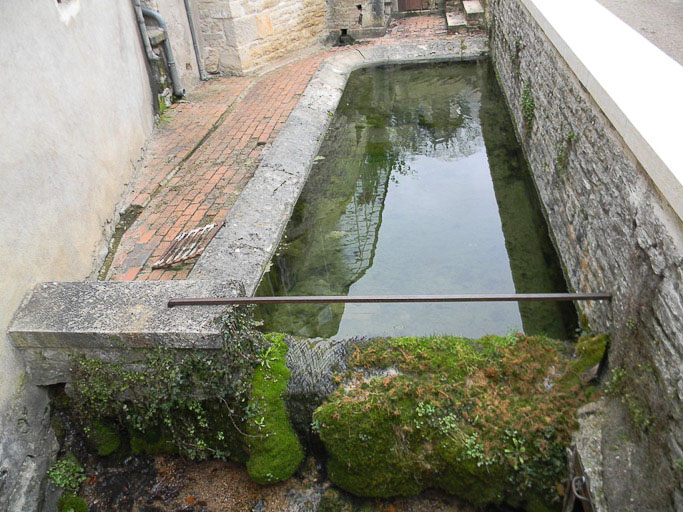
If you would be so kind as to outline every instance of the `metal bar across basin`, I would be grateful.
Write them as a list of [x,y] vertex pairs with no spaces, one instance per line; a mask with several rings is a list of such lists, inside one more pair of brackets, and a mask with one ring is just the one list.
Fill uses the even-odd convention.
[[453,295],[388,295],[360,296],[290,296],[268,297],[228,297],[206,298],[177,298],[168,300],[168,307],[185,306],[198,306],[244,304],[328,303],[418,303],[429,302],[433,303],[452,302],[527,302],[550,301],[609,301],[612,297],[610,293],[529,293],[527,294],[475,294]]

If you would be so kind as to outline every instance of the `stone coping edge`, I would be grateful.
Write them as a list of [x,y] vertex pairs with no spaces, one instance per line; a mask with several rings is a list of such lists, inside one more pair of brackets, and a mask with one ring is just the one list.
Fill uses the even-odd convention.
[[536,21],[636,157],[679,219],[683,219],[683,152],[681,148],[683,109],[683,67],[594,0],[579,0],[569,3],[552,0],[520,0],[532,17]]
[[136,281],[120,282],[98,281],[40,283],[29,292],[16,312],[7,330],[14,344],[20,351],[32,348],[63,350],[79,349],[90,350],[123,350],[155,347],[211,349],[220,347],[222,342],[220,327],[215,320],[229,308],[222,306],[167,308],[167,301],[172,298],[195,296],[240,296],[242,291],[238,283],[213,280],[179,280],[175,281]]
[[277,247],[316,157],[351,72],[358,69],[386,64],[403,64],[454,61],[469,61],[478,60],[488,56],[487,38],[483,35],[466,37],[466,46],[461,43],[461,38],[456,39],[400,43],[391,45],[353,46],[324,60],[310,82],[277,138],[228,215],[225,225],[206,248],[190,274],[190,279],[214,279],[242,282],[247,295],[253,295],[271,258]]

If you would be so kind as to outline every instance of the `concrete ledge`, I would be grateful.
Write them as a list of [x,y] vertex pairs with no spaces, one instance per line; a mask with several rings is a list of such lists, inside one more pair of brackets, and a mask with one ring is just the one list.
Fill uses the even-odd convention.
[[30,382],[41,385],[68,381],[70,362],[74,355],[84,355],[108,361],[133,362],[139,359],[146,349],[162,346],[179,349],[213,349],[221,347],[222,339],[219,327],[215,320],[226,308],[221,306],[168,308],[166,304],[169,298],[193,296],[237,296],[239,288],[235,283],[206,281],[79,282],[38,284],[25,298],[9,327],[9,333],[16,347],[24,355]]
[[683,220],[683,152],[681,148],[683,109],[683,67],[676,62],[594,0],[577,0],[570,3],[553,0],[520,0],[614,126],[679,218]]
[[247,295],[253,295],[264,271],[279,243],[280,239],[304,184],[342,94],[350,72],[360,68],[388,64],[476,60],[488,54],[485,36],[468,37],[466,50],[462,48],[460,39],[414,42],[393,45],[355,46],[324,61],[308,86],[270,150],[236,202],[226,220],[226,224],[203,252],[190,275],[191,279],[216,279],[243,282]]

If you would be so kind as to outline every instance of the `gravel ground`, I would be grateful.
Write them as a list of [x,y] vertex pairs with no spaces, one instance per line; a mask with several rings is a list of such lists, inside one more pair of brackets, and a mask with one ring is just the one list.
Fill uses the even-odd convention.
[[683,0],[597,0],[604,6],[679,63],[683,66]]

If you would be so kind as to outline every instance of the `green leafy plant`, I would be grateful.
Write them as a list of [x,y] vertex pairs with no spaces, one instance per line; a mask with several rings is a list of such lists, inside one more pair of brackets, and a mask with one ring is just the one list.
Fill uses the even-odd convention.
[[75,457],[71,454],[67,454],[65,457],[57,461],[49,468],[47,473],[49,478],[54,484],[68,493],[75,495],[78,491],[85,478],[84,469]]
[[132,368],[97,360],[79,359],[74,366],[74,378],[73,408],[85,426],[96,431],[95,426],[100,422],[116,422],[130,432],[132,450],[139,452],[154,453],[176,452],[193,459],[216,458],[246,460],[244,441],[246,409],[251,392],[252,375],[255,367],[262,363],[268,343],[255,328],[248,308],[235,308],[219,320],[224,341],[220,351],[184,351],[161,348],[152,351],[139,367]]
[[524,85],[522,92],[521,99],[521,104],[522,114],[524,122],[525,128],[529,131],[531,130],[535,117],[535,102],[531,92],[531,87],[528,81]]

